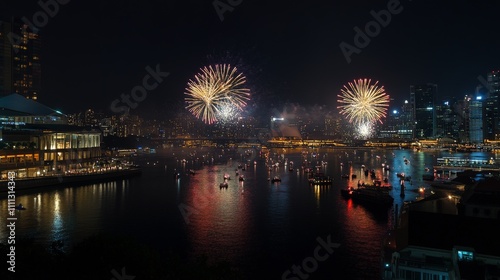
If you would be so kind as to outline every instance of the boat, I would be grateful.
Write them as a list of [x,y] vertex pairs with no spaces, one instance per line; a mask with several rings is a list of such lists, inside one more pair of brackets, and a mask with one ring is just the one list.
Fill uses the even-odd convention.
[[240,175],[239,177],[239,181],[244,181],[245,180],[243,175]]
[[393,206],[394,199],[389,193],[389,191],[381,187],[374,188],[372,187],[358,187],[357,189],[353,189],[350,196],[354,202],[370,204],[376,205],[387,206]]
[[18,205],[14,207],[16,208],[14,209],[19,210],[26,210],[26,208],[21,204]]
[[354,190],[354,188],[352,187],[350,187],[346,189],[341,189],[340,191],[341,195],[345,198],[351,198],[352,194]]
[[230,175],[229,174],[225,174],[223,178],[225,179],[223,180],[230,180]]
[[281,178],[279,176],[275,176],[271,181],[273,183],[277,182],[281,182]]
[[333,181],[333,179],[328,176],[325,176],[321,173],[317,173],[309,178],[308,180],[310,184],[315,185],[332,185]]
[[189,171],[191,175],[195,175],[195,171],[192,169],[189,170]]
[[389,183],[383,184],[382,185],[382,181],[378,179],[374,180],[370,183],[362,181],[358,181],[358,188],[374,188],[386,190],[392,190],[392,185],[388,184]]
[[226,182],[222,182],[224,183],[220,183],[220,188],[228,188],[228,183]]

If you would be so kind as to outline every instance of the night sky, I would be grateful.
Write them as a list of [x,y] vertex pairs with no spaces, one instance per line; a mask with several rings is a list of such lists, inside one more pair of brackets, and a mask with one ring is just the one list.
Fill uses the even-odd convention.
[[[248,87],[252,90],[253,108],[271,107],[280,110],[286,102],[308,105],[322,104],[335,110],[337,95],[344,84],[356,78],[370,78],[386,88],[387,93],[395,99],[391,107],[400,105],[409,95],[409,85],[429,82],[438,84],[440,96],[460,96],[473,93],[479,82],[477,77],[491,70],[500,69],[500,1],[433,1],[402,0],[387,26],[383,27],[358,54],[351,54],[349,64],[339,46],[343,42],[355,47],[355,26],[363,30],[368,22],[375,20],[369,11],[387,10],[389,3],[397,5],[397,1],[280,1],[220,0],[221,6],[228,3],[239,4],[224,13],[222,22],[212,1],[119,0],[86,1],[70,0],[66,5],[59,4],[59,10],[39,32],[43,39],[42,62],[42,91],[39,102],[68,114],[90,108],[111,113],[110,104],[123,93],[129,93],[134,86],[141,84],[148,65],[170,73],[156,89],[149,92],[146,99],[139,104],[135,111],[146,116],[160,116],[182,102],[186,84],[205,64],[228,63],[237,66],[247,77]],[[42,9],[36,1],[5,0],[1,2],[0,10],[4,19],[14,15],[30,18]]]

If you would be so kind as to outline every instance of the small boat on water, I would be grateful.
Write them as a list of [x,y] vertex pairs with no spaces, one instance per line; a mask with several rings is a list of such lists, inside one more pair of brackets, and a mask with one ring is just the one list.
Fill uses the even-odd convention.
[[317,173],[309,178],[308,180],[310,184],[315,185],[332,185],[333,181],[333,179],[328,176],[326,176],[321,173]]
[[244,181],[245,180],[243,175],[240,175],[239,177],[239,181]]
[[225,174],[223,178],[225,180],[230,180],[230,175],[229,174]]
[[276,176],[272,179],[271,180],[272,183],[278,182],[281,182],[281,178],[279,176]]
[[354,188],[352,187],[350,187],[346,189],[341,189],[340,191],[342,196],[347,199],[352,197],[352,193],[354,190]]
[[220,188],[228,188],[228,183],[227,182],[224,182],[220,183]]
[[14,207],[16,208],[14,209],[19,210],[26,210],[26,208],[21,204],[18,205]]

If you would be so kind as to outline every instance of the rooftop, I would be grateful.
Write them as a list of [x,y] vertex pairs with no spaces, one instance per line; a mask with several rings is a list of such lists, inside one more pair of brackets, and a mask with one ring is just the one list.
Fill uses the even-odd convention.
[[48,107],[40,103],[30,99],[28,99],[21,95],[15,93],[0,98],[0,111],[2,115],[15,116],[24,115],[37,116],[41,116],[56,115],[65,116],[62,113]]

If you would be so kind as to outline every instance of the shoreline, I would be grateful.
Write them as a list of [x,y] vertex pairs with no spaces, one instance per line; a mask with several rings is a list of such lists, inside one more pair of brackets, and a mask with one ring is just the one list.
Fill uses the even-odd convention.
[[[79,175],[71,175],[49,176],[30,178],[18,178],[14,179],[16,191],[21,190],[33,189],[51,187],[65,186],[69,184],[74,184],[78,185],[92,183],[98,183],[136,176],[140,176],[142,172],[141,168],[130,168],[128,169],[117,170],[98,173]],[[7,193],[8,190],[7,185],[9,180],[0,180],[0,194]]]

